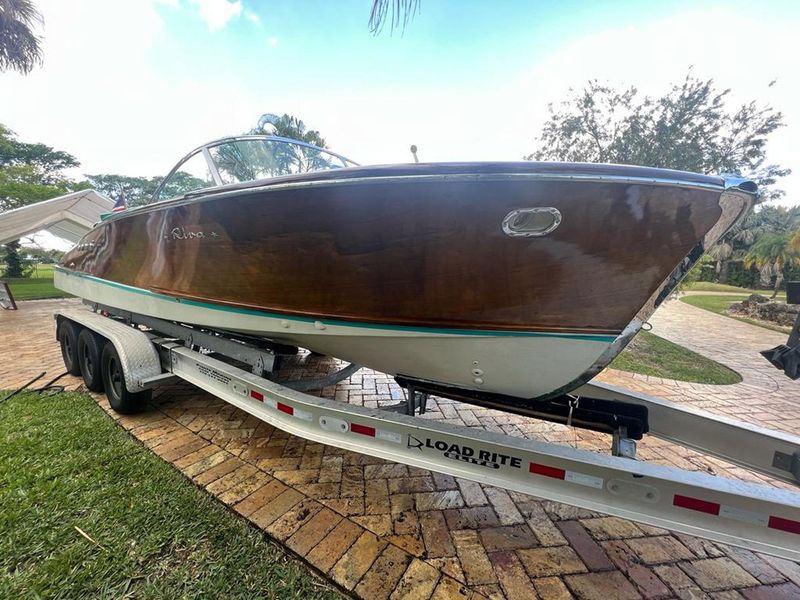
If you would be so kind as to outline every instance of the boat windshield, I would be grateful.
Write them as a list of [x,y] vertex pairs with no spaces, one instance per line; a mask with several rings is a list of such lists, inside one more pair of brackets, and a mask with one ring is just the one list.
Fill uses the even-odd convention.
[[244,136],[216,141],[195,150],[182,160],[163,181],[154,195],[154,201],[181,196],[191,192],[223,185],[241,183],[286,175],[358,166],[355,162],[335,153],[300,141],[274,136]]

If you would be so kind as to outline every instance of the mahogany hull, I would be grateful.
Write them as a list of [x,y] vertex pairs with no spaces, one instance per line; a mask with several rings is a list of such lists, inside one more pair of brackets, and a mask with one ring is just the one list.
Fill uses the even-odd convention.
[[[226,188],[130,211],[97,226],[61,262],[67,271],[173,298],[281,316],[432,331],[535,333],[598,336],[614,338],[659,297],[673,274],[698,258],[712,237],[722,235],[749,205],[740,193],[733,209],[722,201],[727,195],[721,179],[628,167],[518,163],[506,165],[434,165],[343,170],[339,172],[290,177]],[[541,237],[509,237],[501,223],[512,210],[537,207],[555,208],[562,218],[556,229]]]

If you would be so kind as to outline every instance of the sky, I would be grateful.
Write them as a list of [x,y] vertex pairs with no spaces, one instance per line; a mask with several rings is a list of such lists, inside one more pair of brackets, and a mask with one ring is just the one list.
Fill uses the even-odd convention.
[[780,183],[786,193],[783,204],[800,205],[800,2],[679,1],[523,1],[421,0],[421,10],[405,30],[373,36],[367,27],[372,0],[36,0],[43,15],[44,65],[27,76],[0,73],[0,120],[25,141],[39,141],[74,154],[82,164],[76,174],[112,173],[148,176],[164,175],[186,152],[211,139],[250,130],[263,112],[293,114],[321,132],[332,149],[362,164],[409,162],[409,145],[416,144],[422,161],[475,160],[518,160],[534,150],[550,105],[595,77],[619,87],[635,85],[644,93],[661,94],[683,78],[691,67],[695,76],[714,79],[720,88],[730,88],[732,103],[755,100],[784,112],[786,126],[769,138],[768,159],[796,171]]

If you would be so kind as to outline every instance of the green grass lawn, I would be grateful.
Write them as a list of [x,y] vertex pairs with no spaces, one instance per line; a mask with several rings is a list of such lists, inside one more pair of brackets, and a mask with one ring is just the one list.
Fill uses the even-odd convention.
[[[685,291],[696,292],[728,292],[738,294],[743,294],[748,295],[753,293],[757,293],[768,297],[772,295],[772,290],[760,290],[744,288],[731,285],[709,282],[698,281],[686,285]],[[776,299],[785,300],[787,294],[783,291],[779,291]]]
[[609,366],[620,370],[663,378],[706,384],[734,384],[743,380],[739,374],[723,365],[703,356],[646,331],[641,331],[623,352],[619,354]]
[[783,333],[788,333],[791,328],[734,315],[729,314],[725,311],[735,302],[739,302],[749,297],[745,295],[699,295],[688,295],[680,297],[681,301],[696,307],[747,323]]
[[35,265],[35,270],[30,278],[4,279],[8,283],[15,300],[26,300],[65,297],[69,295],[54,287],[53,282],[53,265]]
[[[298,561],[267,540],[264,535],[183,477],[179,472],[138,443],[108,418],[90,397],[76,393],[64,393],[48,397],[27,393],[0,404],[0,598],[253,598],[258,597],[287,599],[340,598]],[[93,544],[76,530],[76,526],[97,542]]]

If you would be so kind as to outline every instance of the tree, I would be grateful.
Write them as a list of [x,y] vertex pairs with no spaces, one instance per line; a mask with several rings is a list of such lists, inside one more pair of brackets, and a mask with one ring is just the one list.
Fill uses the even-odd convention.
[[41,64],[42,60],[41,40],[33,31],[34,27],[42,23],[42,17],[31,0],[0,0],[0,72],[15,70],[23,74],[29,73],[37,64]]
[[75,157],[65,152],[56,150],[44,144],[38,143],[27,143],[18,141],[14,132],[0,124],[0,212],[20,207],[79,189],[83,189],[86,185],[78,184],[62,173],[66,169],[76,167],[80,164]]
[[115,199],[124,193],[128,206],[137,206],[147,204],[151,201],[152,197],[162,178],[158,177],[141,177],[112,174],[99,174],[95,175],[86,175],[87,180],[95,190],[111,198]]
[[[14,132],[0,124],[0,212],[17,208],[87,187],[88,184],[77,184],[62,173],[64,169],[80,166],[78,161],[72,155],[38,143],[27,143],[18,141]],[[27,275],[24,261],[19,254],[19,240],[6,244],[4,259],[7,277],[22,277]]]
[[293,139],[309,143],[322,148],[327,148],[326,142],[318,130],[308,130],[304,122],[298,118],[287,114],[280,116],[270,113],[265,113],[260,117],[256,127],[249,132],[251,134],[266,134],[279,136]]
[[769,107],[760,107],[753,101],[733,110],[725,103],[730,90],[717,90],[712,79],[700,80],[689,73],[681,84],[672,86],[669,92],[658,98],[640,95],[634,86],[621,91],[591,80],[584,89],[575,93],[556,108],[550,104],[550,118],[543,127],[540,139],[541,147],[525,159],[629,164],[676,169],[708,174],[733,173],[750,178],[759,185],[759,201],[774,200],[782,196],[783,192],[772,187],[779,178],[789,174],[790,170],[766,162],[766,143],[769,135],[784,125],[782,114]]
[[[766,145],[769,135],[783,125],[783,115],[769,107],[760,107],[753,101],[732,109],[726,101],[730,90],[717,90],[712,79],[700,80],[690,72],[683,81],[658,98],[641,95],[635,87],[619,90],[594,80],[557,106],[550,105],[550,115],[541,132],[539,149],[524,158],[528,160],[554,160],[572,162],[595,162],[629,164],[676,169],[709,174],[734,173],[751,179],[759,185],[757,202],[779,199],[784,193],[775,187],[776,182],[791,171],[766,161]],[[728,261],[740,254],[737,250],[752,244],[756,236],[775,229],[751,215],[708,252],[716,259],[720,281],[726,281]]]
[[754,266],[760,270],[763,281],[767,283],[774,277],[775,281],[773,293],[771,298],[775,298],[785,277],[786,270],[791,267],[800,265],[800,254],[791,248],[791,236],[787,233],[782,234],[768,234],[763,236],[754,243],[744,258],[744,262],[747,267]]

